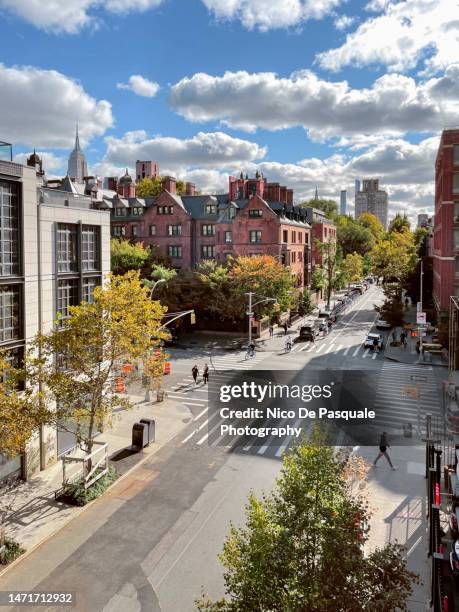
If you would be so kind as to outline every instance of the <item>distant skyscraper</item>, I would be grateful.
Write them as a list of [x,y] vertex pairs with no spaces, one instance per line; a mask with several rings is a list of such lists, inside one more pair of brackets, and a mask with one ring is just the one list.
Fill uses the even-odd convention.
[[341,190],[340,195],[340,213],[341,215],[345,215],[347,210],[347,194],[346,190]]
[[361,184],[359,179],[356,179],[355,182],[355,193],[357,194],[360,190],[360,188]]
[[418,228],[427,227],[428,225],[429,219],[429,215],[424,213],[420,213],[422,214],[418,214],[417,221],[417,226]]
[[67,172],[69,177],[75,179],[75,181],[79,183],[84,183],[83,178],[88,175],[87,163],[85,157],[85,156],[80,147],[78,129],[78,123],[76,127],[75,141],[75,145],[73,150],[70,155],[68,162],[68,170]]
[[388,195],[386,191],[379,189],[379,179],[364,179],[362,190],[356,191],[355,196],[355,218],[358,219],[362,213],[368,212],[376,216],[380,221],[385,229],[387,229],[388,205]]

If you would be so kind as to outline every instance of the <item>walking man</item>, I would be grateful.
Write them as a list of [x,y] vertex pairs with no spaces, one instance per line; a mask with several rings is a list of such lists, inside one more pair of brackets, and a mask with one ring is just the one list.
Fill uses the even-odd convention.
[[397,333],[395,329],[392,332],[392,338],[393,342],[396,342],[397,340]]
[[209,368],[207,362],[204,367],[203,374],[203,380],[204,384],[207,384],[209,379]]
[[288,324],[285,322],[283,325],[284,331],[284,335],[286,336],[288,332]]
[[407,346],[406,338],[406,334],[403,330],[400,335],[400,340],[401,344],[405,347]]
[[199,371],[197,365],[195,364],[192,369],[192,375],[196,386],[197,383],[197,379],[199,374]]
[[385,456],[392,470],[398,469],[393,465],[389,456],[386,449],[391,447],[390,446],[386,432],[383,432],[380,439],[379,449],[379,453],[374,461],[373,465],[375,468],[379,459],[383,456]]
[[274,330],[274,326],[273,328],[272,322],[269,326],[269,334],[270,338],[273,338]]

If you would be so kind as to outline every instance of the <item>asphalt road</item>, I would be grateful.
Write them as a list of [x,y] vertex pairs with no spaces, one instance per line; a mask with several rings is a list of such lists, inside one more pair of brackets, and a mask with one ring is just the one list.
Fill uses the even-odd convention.
[[[314,343],[297,343],[291,353],[285,354],[282,336],[269,340],[253,359],[245,360],[243,353],[193,348],[186,350],[171,350],[172,374],[168,381],[168,398],[187,404],[195,418],[187,429],[103,497],[35,551],[0,580],[0,590],[74,591],[77,601],[74,610],[88,612],[128,612],[141,610],[147,612],[192,612],[195,598],[204,591],[214,597],[223,595],[222,569],[217,558],[231,522],[242,522],[244,504],[251,489],[259,493],[272,487],[281,466],[282,449],[268,445],[240,449],[236,453],[227,448],[208,444],[209,427],[207,410],[208,392],[201,380],[197,386],[191,378],[191,368],[196,362],[200,368],[207,362],[211,367],[211,377],[224,381],[234,370],[269,369],[380,369],[387,388],[392,388],[394,379],[400,387],[413,371],[386,364],[383,355],[363,350],[362,344],[376,317],[374,307],[383,297],[375,286],[354,302],[329,335]],[[398,424],[400,409],[394,405],[394,422]],[[399,393],[393,400],[405,402]],[[417,405],[411,408],[416,415]]]

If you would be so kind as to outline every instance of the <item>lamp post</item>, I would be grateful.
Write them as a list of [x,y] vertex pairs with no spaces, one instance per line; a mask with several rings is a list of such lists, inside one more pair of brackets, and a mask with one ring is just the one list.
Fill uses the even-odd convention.
[[164,278],[160,279],[157,279],[159,280],[155,281],[151,289],[150,294],[150,299],[152,299],[153,293],[155,289],[158,284],[166,282],[166,279],[162,279]]
[[252,344],[252,319],[254,314],[253,309],[255,306],[261,303],[266,302],[272,301],[277,303],[277,299],[274,298],[264,297],[253,305],[253,297],[257,295],[253,292],[247,292],[246,294],[248,297],[248,309],[247,314],[249,318],[248,321],[249,328],[248,329],[248,345]]

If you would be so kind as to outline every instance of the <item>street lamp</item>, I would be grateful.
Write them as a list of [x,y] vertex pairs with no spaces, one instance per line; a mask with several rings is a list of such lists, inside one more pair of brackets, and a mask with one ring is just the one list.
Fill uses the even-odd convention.
[[249,347],[252,343],[252,318],[254,314],[253,309],[258,304],[265,302],[269,302],[269,301],[277,303],[277,299],[274,298],[264,297],[253,305],[252,301],[253,297],[257,295],[253,292],[247,292],[246,294],[248,297],[248,310],[246,314],[249,316],[248,322],[249,326],[248,331],[248,341]]
[[151,289],[150,294],[150,299],[152,299],[153,293],[155,289],[158,284],[166,282],[166,279],[161,278],[154,282],[154,283]]

